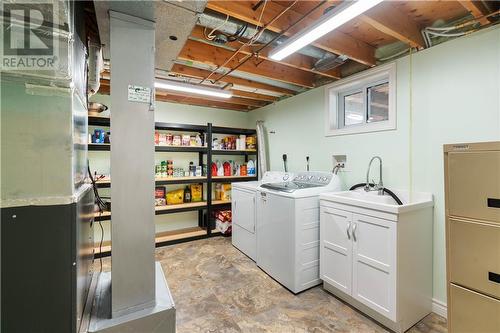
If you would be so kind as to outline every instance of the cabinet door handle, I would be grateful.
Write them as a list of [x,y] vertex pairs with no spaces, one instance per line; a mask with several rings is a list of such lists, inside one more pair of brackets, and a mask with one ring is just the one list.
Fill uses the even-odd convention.
[[488,198],[487,201],[487,206],[491,208],[500,208],[500,199],[496,198]]
[[500,274],[499,274],[492,272],[488,272],[488,275],[489,281],[497,283],[500,283]]
[[355,224],[354,222],[353,227],[352,233],[353,239],[356,243],[357,239],[356,232],[357,226],[356,222]]
[[347,226],[346,233],[347,233],[347,237],[350,241],[351,238],[350,231],[351,226],[351,222],[349,222]]

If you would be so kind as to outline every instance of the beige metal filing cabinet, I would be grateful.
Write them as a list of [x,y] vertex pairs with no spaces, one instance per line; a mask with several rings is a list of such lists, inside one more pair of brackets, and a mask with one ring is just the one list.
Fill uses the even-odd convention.
[[444,146],[446,201],[447,284],[448,294],[448,327],[450,333],[473,333],[500,332],[500,142],[490,142],[488,143],[452,144]]

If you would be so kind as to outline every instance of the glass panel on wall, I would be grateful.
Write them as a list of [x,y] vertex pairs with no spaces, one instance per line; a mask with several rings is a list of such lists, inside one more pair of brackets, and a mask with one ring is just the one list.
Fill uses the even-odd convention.
[[374,86],[368,88],[368,109],[367,122],[375,122],[388,120],[389,93],[389,83],[385,83]]
[[363,92],[357,92],[352,94],[344,96],[344,126],[348,126],[353,125],[360,124],[364,123],[364,113]]

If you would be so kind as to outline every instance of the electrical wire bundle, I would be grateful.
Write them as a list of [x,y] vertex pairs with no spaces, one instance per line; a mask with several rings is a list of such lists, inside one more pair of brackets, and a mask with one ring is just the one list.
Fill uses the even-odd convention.
[[[258,58],[259,52],[283,35],[286,31],[306,17],[309,13],[305,15],[282,32],[279,34],[269,42],[260,47],[257,51],[251,53],[239,60],[237,65],[214,80],[210,80],[211,77],[231,62],[240,51],[246,47],[256,45],[255,43],[262,35],[266,29],[295,5],[299,0],[294,0],[291,4],[276,15],[267,23],[261,26],[263,15],[265,11],[268,0],[264,0],[262,9],[260,13],[258,22],[256,26],[257,28],[253,36],[249,38],[247,42],[245,42],[236,50],[233,53],[224,63],[218,66],[207,76],[198,82],[199,85],[208,80],[214,84],[241,66],[253,57]],[[212,31],[222,28],[227,22],[229,17],[228,15],[224,23]],[[313,10],[317,8],[327,0],[324,0],[317,5]]]
[[[245,33],[248,27],[248,23],[245,23],[238,27],[238,28],[234,34],[230,35],[226,34],[227,33],[219,32],[222,34],[227,38],[227,42],[232,42],[237,41],[241,43],[240,39]],[[213,29],[207,34],[207,27],[204,28],[204,37],[208,40],[212,41],[218,37],[213,32],[217,31],[223,27],[228,21],[230,16],[228,15],[227,14],[225,21],[219,26]]]
[[98,221],[101,231],[101,237],[99,245],[99,250],[100,258],[99,256],[100,264],[100,272],[102,272],[102,247],[104,235],[104,230],[100,218],[103,212],[106,208],[107,206],[106,202],[103,201],[99,194],[97,186],[91,172],[89,163],[87,163],[88,169],[88,174],[91,181],[95,198],[95,205],[97,205],[99,212],[99,221]]
[[432,38],[441,37],[445,37],[449,38],[465,36],[478,30],[482,26],[477,22],[481,19],[498,16],[500,14],[500,10],[495,11],[495,12],[465,21],[465,22],[451,26],[443,27],[427,27],[422,30],[422,35],[427,46],[427,47],[431,47],[433,45]]

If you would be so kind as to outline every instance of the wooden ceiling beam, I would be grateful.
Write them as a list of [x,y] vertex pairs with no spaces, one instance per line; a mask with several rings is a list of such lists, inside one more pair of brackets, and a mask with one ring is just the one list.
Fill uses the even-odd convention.
[[[298,53],[294,53],[283,60],[278,62],[269,58],[269,52],[273,47],[270,45],[258,52],[258,56],[263,59],[275,62],[298,69],[335,79],[340,79],[341,77],[340,70],[337,68],[323,72],[315,70],[314,67],[315,59]],[[235,49],[239,49],[243,45],[236,41],[227,43],[223,45],[217,44],[206,39],[204,33],[204,27],[196,25],[191,34],[191,37],[211,45],[221,47],[229,47]],[[247,55],[254,53],[258,48],[253,49],[247,46],[240,50],[240,53]]]
[[[375,54],[375,48],[363,41],[354,38],[338,30],[335,30],[315,41],[313,45],[326,51],[341,55],[345,55],[350,58],[358,62],[371,66],[376,65]],[[258,22],[262,9],[260,8],[255,11],[252,8],[252,2],[248,1],[209,1],[206,8],[241,20],[255,25],[262,26],[270,22],[286,8],[277,2],[268,1],[262,16],[262,21]],[[269,30],[280,33],[287,29],[284,35],[292,36],[298,33],[314,23],[314,19],[307,17],[289,29],[288,28],[304,16],[296,11],[292,8],[283,15],[267,26]]]
[[[226,83],[248,87],[250,88],[263,90],[283,95],[290,96],[297,94],[295,91],[275,86],[233,76],[227,75],[220,82]],[[210,71],[193,67],[188,66],[186,65],[174,64],[170,72],[177,74],[190,77],[201,79],[207,77],[210,73]]]
[[[238,71],[269,78],[275,80],[308,88],[314,88],[314,74],[292,68],[287,66],[262,59],[258,59],[252,58],[241,64],[242,59],[247,56],[239,53],[235,56],[225,65],[226,61],[232,56],[234,52],[218,47],[213,46],[199,41],[191,40],[187,40],[183,48],[179,54],[177,59],[206,64],[213,66],[222,66],[233,69],[237,67]],[[217,74],[212,77],[217,79]]]
[[425,48],[425,43],[420,31],[421,30],[417,23],[396,8],[389,2],[384,2],[369,10],[366,14],[360,17],[363,21],[369,24],[381,32],[397,39],[413,47],[420,49]]
[[481,25],[484,25],[489,24],[488,18],[482,17],[489,12],[484,7],[480,1],[468,0],[459,0],[458,2],[475,18],[480,18],[479,21]]
[[232,88],[233,94],[234,96],[247,98],[264,101],[270,102],[274,102],[278,100],[279,100],[279,98],[274,96],[261,94],[241,90]]
[[246,106],[256,107],[257,108],[262,107],[268,104],[267,102],[255,100],[256,99],[251,99],[234,96],[227,98],[219,98],[211,96],[201,95],[195,95],[187,93],[178,92],[162,90],[156,90],[156,94],[172,96],[189,97],[202,99],[210,101],[217,101],[223,103],[236,104]]
[[[364,15],[359,16],[359,19],[386,35],[393,37],[409,45],[420,49],[425,47],[425,43],[421,34],[419,24],[395,7],[391,2],[384,2],[367,11]],[[311,19],[317,20],[322,16],[324,11],[333,5],[338,4],[339,0],[328,0],[326,3],[320,6],[310,15]],[[306,1],[300,3],[300,10],[297,9],[302,15],[313,9],[320,1]],[[287,4],[288,2],[283,3]]]
[[181,96],[169,94],[156,94],[156,100],[159,101],[175,103],[186,104],[205,107],[218,108],[239,111],[249,111],[255,109],[255,107],[249,106],[245,106],[238,104],[221,102],[221,101],[208,100],[203,98]]

